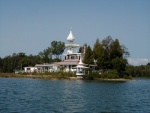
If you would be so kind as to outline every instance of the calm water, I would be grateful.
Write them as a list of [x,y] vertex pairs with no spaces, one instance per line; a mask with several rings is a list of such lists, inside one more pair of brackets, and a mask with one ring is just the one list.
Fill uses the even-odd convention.
[[77,81],[71,80],[52,80],[32,79],[28,79],[6,78],[0,78],[0,113],[16,112],[39,113],[74,113],[72,112],[80,113],[78,112],[85,113],[89,113],[112,112],[129,112],[140,112],[145,113],[150,112],[150,79],[137,79],[133,81],[123,82],[105,82],[87,81],[75,80]]

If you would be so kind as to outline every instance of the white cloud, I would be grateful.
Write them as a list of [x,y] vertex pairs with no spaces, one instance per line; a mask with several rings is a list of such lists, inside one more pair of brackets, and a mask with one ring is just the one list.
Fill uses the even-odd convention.
[[128,63],[135,66],[143,65],[147,65],[147,63],[150,63],[150,59],[146,58],[138,58],[134,59],[132,58],[128,58]]

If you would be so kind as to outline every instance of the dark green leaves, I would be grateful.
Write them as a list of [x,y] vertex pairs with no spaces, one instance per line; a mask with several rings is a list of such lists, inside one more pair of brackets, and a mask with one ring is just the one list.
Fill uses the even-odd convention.
[[55,41],[51,42],[51,48],[50,46],[52,54],[56,56],[56,58],[59,58],[59,54],[60,55],[64,52],[65,46],[64,42],[58,41]]

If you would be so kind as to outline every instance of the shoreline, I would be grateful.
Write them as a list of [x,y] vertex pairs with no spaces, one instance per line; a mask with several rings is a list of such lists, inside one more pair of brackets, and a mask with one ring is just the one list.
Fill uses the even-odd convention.
[[[74,80],[87,80],[82,78],[77,77],[73,77],[63,76],[58,76],[44,75],[31,75],[33,74],[24,75],[12,73],[0,73],[0,78],[25,78],[40,79],[47,79],[51,80],[56,79],[61,80],[59,79]],[[110,82],[108,81],[113,82],[122,82],[131,81],[134,79],[130,79],[120,78],[116,79],[102,78],[97,78],[93,80],[89,80],[92,81],[104,81],[108,82],[106,81]]]
[[121,78],[115,79],[103,78],[98,78],[95,80],[102,81],[106,81],[110,82],[108,81],[113,82],[123,82],[132,81],[134,79],[129,79]]

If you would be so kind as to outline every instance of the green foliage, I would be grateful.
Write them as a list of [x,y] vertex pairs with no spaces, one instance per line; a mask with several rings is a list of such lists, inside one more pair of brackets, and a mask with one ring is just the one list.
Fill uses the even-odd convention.
[[52,54],[56,56],[56,58],[59,58],[59,54],[60,55],[64,52],[65,46],[64,42],[58,41],[52,41],[51,44],[51,48],[50,46],[52,53]]
[[3,72],[7,73],[5,72],[12,72],[16,69],[19,70],[23,70],[21,69],[25,66],[33,66],[38,63],[41,63],[41,60],[39,56],[34,56],[30,55],[28,56],[24,54],[26,53],[17,53],[19,54],[13,53],[12,55],[4,57],[3,59],[0,59],[1,67],[0,65],[0,70],[1,74]]
[[0,73],[3,72],[3,60],[0,56]]
[[75,73],[69,72],[65,72],[62,71],[58,72],[51,72],[37,73],[33,72],[32,75],[41,76],[39,77],[46,78],[54,78],[63,79],[64,78],[65,79],[71,77],[75,77],[76,76]]
[[117,75],[119,75],[117,71],[115,70],[109,70],[105,71],[105,72],[101,74],[101,78],[103,78],[116,79],[120,77]]
[[130,76],[137,77],[150,77],[150,65],[147,65],[135,66],[130,65],[126,67],[126,72],[129,73]]
[[3,72],[7,73],[5,72],[13,72],[16,68],[17,70],[21,70],[24,68],[22,67],[29,66],[35,66],[35,64],[46,63],[48,63],[62,61],[58,58],[60,57],[57,57],[53,59],[52,60],[52,55],[54,55],[58,56],[63,53],[64,49],[65,49],[64,42],[57,41],[53,41],[51,44],[51,46],[46,49],[45,49],[41,52],[39,52],[39,55],[34,55],[36,56],[31,55],[27,56],[26,54],[21,52],[17,54],[15,53],[14,53],[11,55],[7,56],[3,58],[0,58],[0,70],[1,74]]
[[[139,68],[143,71],[139,71],[136,67],[132,68],[129,67],[126,69],[127,61],[125,57],[126,56],[130,55],[125,46],[121,46],[118,39],[113,40],[110,36],[108,36],[100,42],[98,38],[97,39],[94,45],[93,51],[90,46],[86,46],[86,49],[83,47],[82,46],[79,50],[79,52],[83,53],[84,52],[84,48],[86,50],[84,55],[83,62],[87,64],[94,64],[94,60],[95,60],[97,64],[102,70],[107,70],[105,71],[109,73],[104,73],[101,76],[96,73],[91,72],[93,71],[88,71],[91,73],[86,76],[88,79],[92,79],[96,77],[101,77],[105,76],[111,78],[111,76],[113,78],[117,77],[115,72],[109,70],[116,70],[119,77],[123,77],[122,71],[123,72],[127,69],[127,72],[135,76],[141,76],[150,75],[146,73],[149,73],[149,68]],[[34,56],[32,55],[27,56],[25,53],[20,53],[16,54],[15,52],[12,56],[7,56],[3,58],[0,58],[0,72],[13,72],[14,69],[22,69],[22,67],[29,66],[34,66],[35,64],[42,63],[46,63],[57,62],[61,61],[59,57],[64,51],[65,47],[65,46],[64,42],[58,41],[52,41],[50,47],[49,47],[41,52],[39,52],[39,54]],[[53,56],[54,54],[55,58]]]
[[125,46],[126,45],[123,45],[121,46],[123,54],[123,58],[127,58],[131,55],[130,54],[128,50]]
[[122,58],[123,54],[123,51],[120,44],[119,45],[119,40],[117,39],[111,43],[110,48],[110,57],[111,59],[115,59],[116,57],[121,58]]
[[12,55],[7,56],[2,59],[1,60],[1,70],[0,68],[1,72],[13,72],[13,69],[17,69],[22,67],[19,65],[19,61],[23,58],[27,56],[23,53],[21,53],[15,54],[15,53],[11,56]]
[[102,48],[102,44],[101,46],[99,39],[97,38],[95,43],[94,46],[93,51],[93,55],[94,59],[98,59],[99,55],[100,57],[101,51],[103,51]]
[[135,67],[131,65],[128,65],[126,68],[126,72],[130,74],[128,75],[135,76]]
[[112,36],[109,36],[107,37],[106,38],[101,41],[103,42],[99,42],[99,40],[97,39],[95,44],[94,45],[93,52],[93,56],[96,61],[97,61],[97,65],[102,69],[104,70],[113,69],[117,70],[117,71],[119,74],[121,78],[122,72],[123,70],[124,72],[127,64],[127,62],[126,58],[124,58],[125,55],[123,54],[129,55],[129,52],[128,52],[126,47],[125,46],[121,46],[118,39],[113,40],[111,37]]
[[43,52],[39,52],[39,56],[42,58],[42,62],[45,63],[46,62],[47,63],[51,62],[52,56],[52,52],[51,48],[47,47],[49,48],[43,50]]
[[[60,55],[64,52],[65,46],[64,42],[58,41],[52,41],[50,47],[48,47],[48,48],[43,50],[43,52],[39,52],[39,56],[42,58],[42,62],[45,63],[50,63],[56,61],[60,61],[59,56]],[[52,56],[55,55],[55,59],[52,59]]]
[[110,46],[113,40],[112,39],[109,35],[106,39],[103,39],[101,43],[100,43],[98,39],[97,40],[94,46],[93,53],[95,60],[97,60],[97,65],[103,69],[110,69],[111,67],[110,51]]
[[52,72],[38,73],[34,72],[32,73],[28,74],[30,73],[21,73],[17,74],[11,73],[0,73],[0,77],[5,77],[6,78],[10,77],[21,78],[31,78],[46,79],[56,79],[54,78],[59,79],[70,79],[70,77],[75,77],[76,76],[75,73],[69,72]]
[[83,78],[83,79],[88,80],[94,80],[94,76],[91,75],[93,74],[88,74],[89,75],[85,75]]
[[[96,71],[97,72],[90,72],[90,73],[85,75],[84,78],[86,80],[91,80],[104,79],[116,79],[121,78],[119,76],[119,72],[118,74],[117,70],[108,70],[104,72],[100,74],[100,73]],[[127,79],[127,76],[126,77]]]
[[82,47],[80,47],[78,53],[83,53],[84,48]]
[[[117,56],[116,58],[112,60],[113,69],[117,70],[120,76],[121,74],[122,73],[120,72],[125,71],[126,63],[127,65],[127,60],[122,58],[123,57],[118,58]],[[120,77],[122,77],[121,75]]]
[[90,73],[85,75],[84,78],[86,80],[95,80],[95,79],[100,77],[100,74],[97,72],[92,72]]
[[54,58],[53,60],[52,58],[52,62],[60,62],[62,60],[58,58]]
[[123,78],[126,79],[132,79],[132,76],[125,75]]
[[147,66],[150,66],[150,63],[148,63]]
[[94,63],[92,55],[92,51],[90,46],[87,46],[83,60],[84,63],[87,64],[93,64]]

